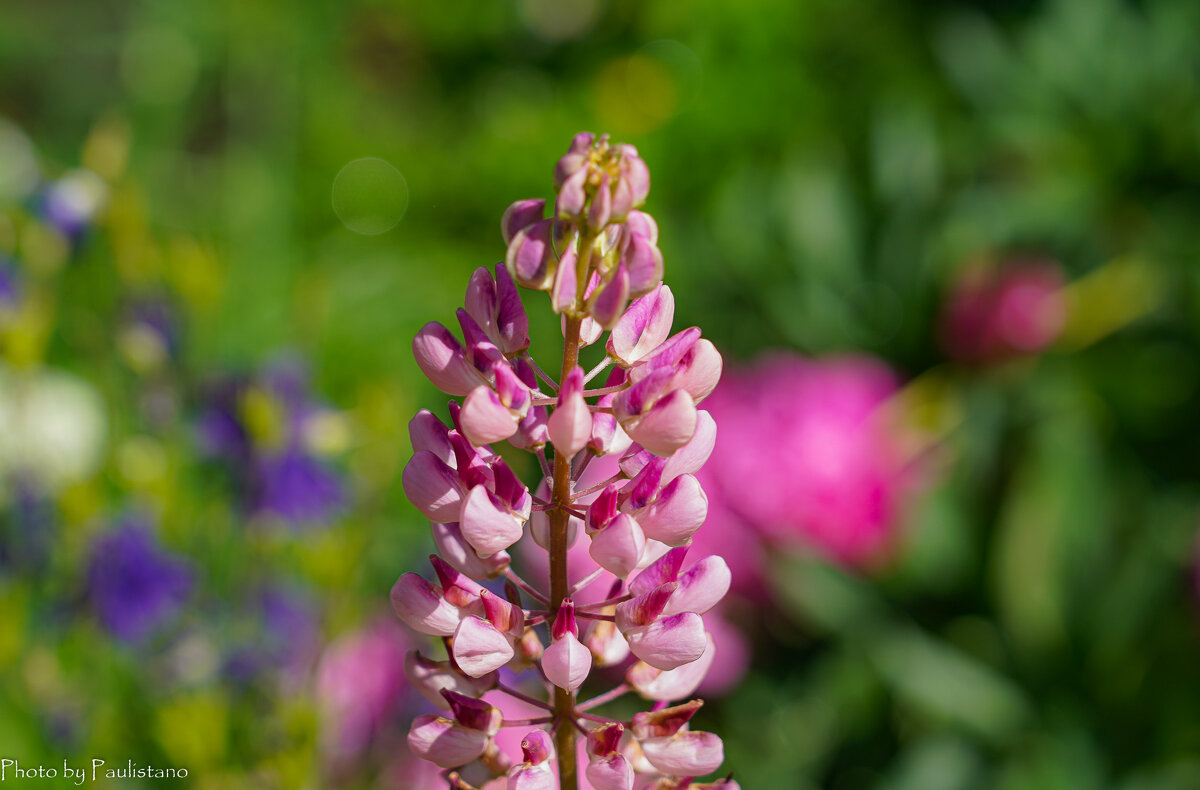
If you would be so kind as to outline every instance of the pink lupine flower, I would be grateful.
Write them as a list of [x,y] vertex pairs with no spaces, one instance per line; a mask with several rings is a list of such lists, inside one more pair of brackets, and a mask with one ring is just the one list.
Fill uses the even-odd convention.
[[[694,326],[671,335],[675,298],[665,284],[656,222],[640,210],[649,190],[649,172],[633,148],[581,133],[556,168],[555,217],[546,218],[544,200],[518,201],[500,222],[507,248],[504,269],[475,271],[458,317],[462,341],[440,324],[428,324],[413,343],[418,364],[435,385],[452,396],[448,423],[422,410],[408,426],[414,453],[401,478],[407,498],[433,523],[435,582],[414,573],[403,574],[392,589],[392,606],[401,620],[420,633],[443,638],[444,660],[410,653],[404,663],[410,684],[444,712],[416,719],[408,736],[412,752],[444,768],[449,787],[520,790],[680,787],[717,767],[724,758],[719,738],[685,727],[700,702],[635,716],[633,731],[593,711],[631,690],[658,705],[692,695],[721,651],[705,624],[731,585],[731,567],[718,555],[688,551],[709,510],[698,473],[717,443],[716,422],[696,406],[711,394],[722,372],[722,357]],[[529,323],[515,287],[548,291],[550,309],[561,316],[564,347],[557,381],[530,356]],[[490,445],[501,441],[536,454],[543,478],[528,487]],[[593,668],[614,666],[635,657],[624,684],[579,700],[599,678]],[[531,668],[549,685],[549,699],[541,700],[510,679]],[[610,331],[595,368],[578,356]],[[603,384],[588,384],[613,365]],[[547,627],[550,642],[544,644],[537,628]],[[574,733],[588,730],[587,749]]]
[[902,436],[883,409],[899,386],[894,374],[880,362],[862,356],[816,360],[781,353],[734,373],[705,403],[722,427],[712,457],[699,476],[723,508],[709,510],[714,533],[745,534],[745,525],[770,542],[786,545],[802,544],[838,562],[859,565],[881,560],[893,545],[916,480]]
[[1041,352],[1055,342],[1062,332],[1066,320],[1065,277],[1057,262],[1041,259],[1011,262],[1000,267],[977,267],[966,270],[955,284],[945,305],[942,320],[942,344],[951,357],[964,362],[977,363],[995,362],[1016,356]]

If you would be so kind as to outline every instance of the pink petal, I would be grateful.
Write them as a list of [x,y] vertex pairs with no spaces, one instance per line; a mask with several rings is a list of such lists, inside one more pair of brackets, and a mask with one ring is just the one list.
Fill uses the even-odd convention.
[[631,580],[629,587],[630,592],[636,596],[641,596],[665,584],[676,581],[689,549],[686,545],[670,549],[660,558]]
[[393,609],[401,620],[418,632],[434,636],[449,636],[455,632],[461,619],[461,614],[458,608],[446,601],[440,590],[422,577],[414,573],[404,573],[391,589],[390,598]]
[[450,467],[455,465],[454,452],[449,437],[449,430],[445,424],[431,412],[426,409],[420,409],[410,421],[408,427],[411,444],[414,452],[425,450],[432,453]]
[[413,340],[413,354],[420,369],[433,384],[446,393],[455,396],[464,396],[477,386],[486,382],[482,374],[468,361],[464,348],[447,328],[437,322],[430,322],[421,329]]
[[569,458],[573,456],[585,447],[591,435],[592,425],[592,416],[587,403],[582,394],[583,388],[583,370],[576,365],[563,381],[558,397],[558,404],[549,418],[547,425],[550,440],[558,452]]
[[541,220],[544,215],[545,199],[527,199],[514,202],[507,208],[502,217],[501,227],[505,245],[509,244],[511,240],[520,230]]
[[488,621],[472,615],[463,618],[453,636],[453,656],[458,667],[469,676],[479,678],[507,664],[514,654],[514,649],[511,641]]
[[594,664],[600,667],[614,666],[623,662],[629,655],[629,647],[624,637],[614,623],[606,621],[593,621],[584,639],[584,643],[592,653]]
[[721,376],[723,365],[722,357],[713,344],[706,339],[699,339],[681,362],[681,368],[675,379],[676,385],[686,390],[697,404],[710,394],[716,386]]
[[575,251],[569,248],[563,252],[557,266],[550,292],[551,306],[555,313],[564,313],[574,308],[578,297],[577,262],[577,255]]
[[657,769],[665,774],[680,776],[700,776],[716,770],[724,760],[723,745],[719,737],[711,733],[684,731],[671,736],[647,739],[640,742],[645,757]]
[[660,399],[641,417],[622,424],[632,439],[654,454],[667,457],[689,442],[696,430],[697,419],[694,401],[688,393],[679,389]]
[[646,294],[662,282],[664,271],[664,260],[660,249],[643,236],[633,235],[625,254],[621,261],[628,272],[630,294],[635,296]]
[[466,541],[457,522],[441,523],[433,522],[431,526],[434,539],[439,555],[457,570],[473,579],[491,578],[500,574],[509,566],[511,559],[507,552],[500,551],[485,559],[480,557]]
[[608,282],[601,286],[588,302],[588,311],[593,320],[601,327],[605,329],[611,328],[621,316],[626,306],[630,293],[630,272],[623,263],[618,265],[617,269]]
[[444,689],[477,698],[495,686],[496,679],[494,675],[476,679],[469,678],[455,670],[449,661],[435,661],[422,656],[417,650],[411,650],[406,655],[404,669],[409,685],[436,706],[444,710],[450,710],[450,705],[440,692]]
[[554,231],[554,219],[546,219],[520,230],[510,241],[506,255],[506,267],[515,282],[525,287],[539,290],[543,290],[549,286],[554,273],[553,265],[554,257],[551,242],[551,237]]
[[[604,174],[600,184],[595,193],[587,214],[587,228],[594,232],[602,230],[608,223],[614,212],[614,204],[611,183],[611,178],[608,174]],[[621,217],[626,215],[628,208],[618,211]]]
[[708,500],[698,480],[692,475],[681,475],[663,488],[654,501],[649,506],[637,514],[637,519],[646,536],[670,545],[678,545],[686,541],[702,526],[707,515]]
[[402,472],[402,486],[409,501],[423,514],[432,520],[444,522],[457,520],[462,506],[463,494],[458,473],[430,451],[422,450],[414,454]]
[[664,609],[664,614],[669,615],[687,611],[703,615],[719,602],[728,591],[731,581],[729,566],[722,557],[712,554],[696,563],[678,578],[678,587]]
[[593,757],[585,771],[586,778],[595,790],[632,790],[635,778],[633,767],[621,753],[615,753],[604,757]]
[[669,701],[686,698],[693,694],[705,676],[715,657],[715,644],[710,634],[706,634],[706,646],[704,652],[699,659],[668,671],[659,670],[642,661],[630,667],[626,674],[626,681],[643,697],[657,701]]
[[702,656],[707,643],[702,619],[693,612],[663,618],[648,625],[625,630],[625,636],[634,655],[654,667],[663,670],[671,670],[696,660]]
[[542,659],[542,667],[547,677],[554,685],[573,692],[580,687],[589,674],[592,663],[592,656],[590,651],[582,645],[574,634],[569,632],[545,649]]
[[653,291],[633,301],[613,329],[607,344],[608,352],[626,365],[631,365],[651,355],[669,335],[674,313],[674,298],[669,286],[660,284]]
[[471,489],[463,504],[459,526],[464,537],[481,558],[486,558],[511,546],[519,540],[523,531],[523,519],[517,518],[499,502],[495,496],[481,485]]
[[651,624],[661,616],[670,597],[676,591],[677,583],[669,582],[651,590],[630,600],[618,604],[615,609],[615,623],[624,631]]
[[583,210],[586,200],[585,184],[589,173],[589,168],[581,167],[563,181],[560,187],[556,203],[556,210],[557,216],[566,219],[574,219],[579,217]]
[[621,513],[609,525],[592,536],[589,553],[593,560],[601,567],[620,578],[626,578],[637,566],[645,547],[645,535],[636,521],[627,514]]
[[544,762],[536,765],[521,764],[512,767],[507,774],[507,790],[558,790],[558,783],[550,763]]
[[428,714],[418,717],[414,720],[408,736],[408,745],[412,752],[423,759],[431,761],[444,768],[452,768],[467,764],[483,754],[487,747],[489,737],[486,732],[467,728],[450,719],[438,715]]
[[502,403],[495,391],[490,386],[479,386],[466,396],[460,414],[460,421],[464,433],[473,446],[481,446],[506,439],[516,432],[519,421],[518,416]]

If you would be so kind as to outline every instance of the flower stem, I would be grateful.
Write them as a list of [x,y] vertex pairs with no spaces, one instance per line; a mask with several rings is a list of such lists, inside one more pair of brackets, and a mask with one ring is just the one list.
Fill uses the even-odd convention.
[[[568,597],[567,537],[572,499],[571,484],[571,458],[556,451],[554,459],[550,522],[550,550],[549,554],[551,582],[550,611],[557,612],[564,598]],[[555,687],[554,710],[558,718],[555,736],[561,790],[578,790],[576,761],[575,730],[566,724],[575,720],[574,695],[571,691]],[[565,338],[562,363],[562,380],[578,364],[581,318],[568,317],[565,324]]]

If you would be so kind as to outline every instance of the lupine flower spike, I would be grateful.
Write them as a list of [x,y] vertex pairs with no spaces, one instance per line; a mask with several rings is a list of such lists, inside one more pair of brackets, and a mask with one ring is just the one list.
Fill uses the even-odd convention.
[[[500,225],[507,248],[504,264],[475,271],[457,317],[462,339],[440,323],[427,323],[412,343],[417,364],[434,384],[452,397],[446,421],[423,409],[409,423],[414,455],[401,476],[408,499],[430,520],[438,554],[430,557],[433,574],[404,573],[390,593],[396,615],[417,632],[442,639],[444,658],[410,654],[405,666],[410,682],[441,711],[414,720],[408,740],[413,753],[442,767],[449,788],[577,789],[581,777],[596,790],[701,786],[737,788],[730,778],[699,786],[692,781],[716,770],[724,760],[721,739],[687,726],[702,701],[680,703],[697,689],[718,648],[701,618],[730,587],[730,571],[720,556],[688,556],[691,539],[706,519],[708,501],[695,475],[715,446],[716,424],[699,406],[721,377],[722,357],[694,326],[672,334],[674,296],[664,283],[655,221],[640,209],[649,192],[649,171],[634,147],[580,133],[555,168],[556,200],[517,200],[504,214]],[[529,323],[517,287],[545,291],[561,322],[564,347],[556,378],[530,356]],[[503,441],[536,455],[543,479],[526,486],[491,445]],[[627,693],[637,693],[655,707],[626,721],[596,712]],[[597,689],[593,668],[617,665],[631,655],[636,659],[617,688]],[[518,575],[513,562],[547,552],[548,584]],[[495,737],[505,727],[526,727],[520,754],[502,754]],[[505,701],[522,707],[545,715],[506,719]],[[590,369],[579,357],[589,345],[599,354]],[[569,577],[567,551],[581,539],[587,543],[574,553]],[[505,681],[523,671],[529,680]]]

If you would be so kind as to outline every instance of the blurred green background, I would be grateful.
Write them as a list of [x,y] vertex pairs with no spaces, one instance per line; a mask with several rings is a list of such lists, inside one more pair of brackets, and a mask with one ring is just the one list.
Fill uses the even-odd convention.
[[[1200,484],[1200,233],[1200,6],[1191,0],[891,3],[880,0],[382,2],[7,2],[0,6],[0,256],[14,296],[0,288],[0,754],[30,765],[91,760],[187,766],[194,787],[408,787],[394,757],[416,704],[386,676],[368,689],[382,708],[354,750],[328,734],[343,721],[332,643],[346,634],[384,633],[381,657],[409,637],[389,631],[388,586],[430,550],[427,526],[399,489],[409,414],[445,402],[411,362],[410,339],[426,320],[450,321],[472,270],[503,258],[498,218],[513,199],[552,194],[551,167],[577,130],[606,131],[636,145],[654,174],[650,200],[681,325],[700,324],[733,368],[768,348],[815,356],[852,351],[879,356],[902,376],[939,467],[906,515],[904,544],[886,563],[851,572],[790,551],[772,565],[769,602],[743,621],[754,659],[741,685],[705,707],[703,724],[726,738],[728,761],[743,787],[909,790],[1200,788],[1200,681],[1193,562]],[[1068,282],[1066,330],[1044,353],[982,365],[950,359],[938,333],[944,302],[966,267],[1032,256],[1054,260]],[[96,545],[128,520],[143,523],[162,555],[187,565],[186,602],[143,639],[118,639],[97,592]],[[175,593],[136,574],[106,583],[134,599]],[[55,185],[65,184],[82,226],[70,229],[51,211]],[[270,499],[326,488],[296,514]],[[237,425],[237,441],[213,444],[210,418]],[[543,337],[553,326],[537,294],[525,300]],[[270,464],[299,446],[277,489]],[[282,589],[295,622],[265,602]]]

